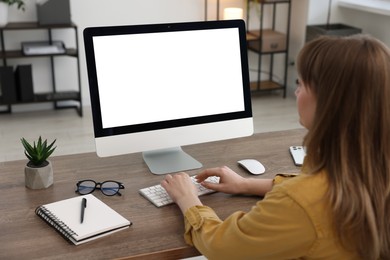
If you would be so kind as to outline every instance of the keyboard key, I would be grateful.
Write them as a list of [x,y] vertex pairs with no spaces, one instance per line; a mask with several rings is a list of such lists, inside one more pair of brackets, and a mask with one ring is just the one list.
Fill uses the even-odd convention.
[[[139,190],[140,194],[142,195],[156,206],[156,207],[160,207],[174,203],[170,197],[163,187],[160,184],[152,186],[148,187]],[[191,179],[192,181],[195,185],[197,189],[198,195],[199,196],[216,192],[216,191],[209,189],[206,188],[200,184],[196,181],[195,176],[192,176]],[[219,177],[213,176],[212,176],[208,178],[207,177],[206,181],[215,183],[219,183]]]

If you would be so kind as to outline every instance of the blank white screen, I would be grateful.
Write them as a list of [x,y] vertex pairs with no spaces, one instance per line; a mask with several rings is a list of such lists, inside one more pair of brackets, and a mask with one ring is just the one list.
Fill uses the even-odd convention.
[[103,128],[106,128],[203,116],[234,112],[244,111],[244,105],[239,38],[237,28],[202,30],[106,36],[95,36],[93,40]]

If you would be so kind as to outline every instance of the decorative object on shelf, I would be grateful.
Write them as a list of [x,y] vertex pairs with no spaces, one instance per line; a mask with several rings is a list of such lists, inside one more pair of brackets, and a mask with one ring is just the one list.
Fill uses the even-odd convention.
[[59,54],[64,54],[66,51],[64,43],[61,41],[51,41],[53,42],[45,41],[40,41],[38,42],[22,42],[22,48],[23,54],[27,56],[34,55],[40,55]]
[[7,104],[12,103],[17,101],[17,95],[15,79],[13,69],[13,67],[9,66],[0,66],[0,95],[1,93],[0,99],[3,104]]
[[18,9],[22,9],[24,12],[25,8],[25,4],[23,0],[0,0],[0,27],[5,27],[8,22],[8,7],[13,5],[16,4]]
[[69,25],[72,23],[71,19],[70,4],[70,0],[38,0],[37,3],[38,21],[40,25],[54,25],[58,24]]
[[53,170],[52,165],[50,161],[48,161],[49,156],[53,153],[56,147],[52,147],[56,141],[55,139],[49,146],[46,141],[48,140],[42,141],[41,135],[36,143],[35,140],[32,146],[25,138],[21,138],[21,142],[25,150],[25,154],[29,161],[25,167],[25,184],[27,188],[34,189],[41,189],[50,187],[53,183]]
[[360,33],[363,31],[359,28],[339,23],[331,24],[330,21],[331,16],[332,0],[329,0],[327,17],[327,21],[326,24],[310,25],[307,26],[306,31],[306,42],[310,41],[317,37],[321,35],[331,35],[346,36]]
[[29,65],[17,65],[15,72],[15,79],[16,87],[18,95],[18,100],[21,101],[34,101],[34,92],[33,83],[32,70],[32,66],[31,64]]

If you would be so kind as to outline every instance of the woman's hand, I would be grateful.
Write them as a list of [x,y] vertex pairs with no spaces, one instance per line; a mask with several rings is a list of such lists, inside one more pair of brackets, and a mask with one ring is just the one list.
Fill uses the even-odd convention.
[[197,190],[195,186],[192,182],[188,174],[183,172],[178,174],[172,175],[168,174],[165,179],[161,183],[162,187],[164,188],[172,199],[180,208],[184,215],[186,210],[193,206],[202,205],[199,199],[197,194]]
[[[219,167],[207,169],[199,173],[196,177],[197,181],[207,188],[221,192],[232,194],[240,194],[245,193],[246,187],[245,189],[247,179],[239,175],[232,170],[228,166]],[[211,176],[216,176],[220,178],[219,183],[212,183],[205,180]]]
[[[204,170],[196,176],[197,181],[201,183],[204,187],[221,192],[232,194],[246,194],[262,196],[266,193],[272,189],[273,184],[273,180],[271,179],[244,178],[236,173],[227,166],[222,167],[214,168]],[[211,176],[216,176],[220,177],[219,183],[209,183],[206,179]]]

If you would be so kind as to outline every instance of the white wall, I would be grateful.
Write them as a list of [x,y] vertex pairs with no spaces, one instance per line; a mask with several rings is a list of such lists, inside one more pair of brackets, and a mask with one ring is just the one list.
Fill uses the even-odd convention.
[[[78,25],[80,56],[82,96],[84,106],[90,105],[82,32],[85,27],[111,25],[124,25],[192,21],[205,20],[204,0],[114,0],[110,1],[102,0],[71,0],[71,10],[73,22]],[[292,0],[292,16],[290,40],[290,60],[294,61],[297,53],[303,45],[309,0]],[[59,90],[72,89],[77,89],[77,77],[76,62],[74,58],[66,57],[56,58],[56,72],[57,86]],[[9,65],[24,63],[33,64],[34,87],[36,92],[50,91],[50,85],[49,60],[45,58],[37,58],[33,59],[18,59],[8,61]],[[23,31],[23,35],[18,31],[6,32],[6,48],[11,49],[18,49],[21,41],[36,41],[45,40],[46,31]],[[35,1],[28,0],[25,13],[13,7],[10,8],[9,21],[37,21]],[[74,47],[74,33],[70,30],[57,30],[54,35],[58,39],[64,41],[67,47]],[[51,104],[13,105],[13,111],[33,110],[51,108]],[[221,19],[223,7],[244,7],[243,0],[221,0],[220,14]],[[293,95],[296,75],[295,67],[291,66],[289,70],[288,89],[288,95]],[[208,0],[208,20],[216,19],[216,0]]]
[[[309,11],[309,0],[292,0],[292,8],[291,12],[292,14],[290,28],[290,34],[289,55],[289,59],[292,64],[295,64],[295,61],[298,54],[305,42],[306,28]],[[287,96],[295,96],[295,94],[297,74],[295,65],[289,65],[288,71]]]
[[[339,0],[333,0],[332,2],[330,22],[333,23],[343,23],[352,26],[356,27],[361,28],[363,33],[371,35],[379,39],[389,46],[390,46],[390,31],[388,28],[390,24],[390,16],[367,12],[368,11],[361,11],[338,6]],[[326,23],[328,6],[329,1],[317,0],[309,0],[309,9],[308,24],[312,25],[315,24],[322,24]]]

